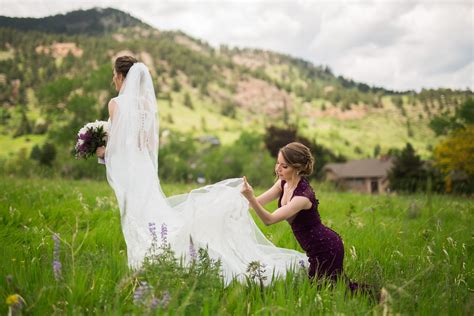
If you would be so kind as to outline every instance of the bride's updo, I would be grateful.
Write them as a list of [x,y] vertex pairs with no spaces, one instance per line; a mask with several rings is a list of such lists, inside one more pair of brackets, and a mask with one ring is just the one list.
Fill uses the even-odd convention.
[[299,175],[305,176],[309,176],[313,171],[314,163],[314,159],[309,148],[306,146],[298,142],[292,142],[281,148],[280,152],[287,163],[291,166],[296,169]]
[[114,67],[116,72],[122,74],[124,79],[126,77],[130,69],[133,65],[133,64],[138,62],[137,59],[131,56],[119,56],[115,61]]

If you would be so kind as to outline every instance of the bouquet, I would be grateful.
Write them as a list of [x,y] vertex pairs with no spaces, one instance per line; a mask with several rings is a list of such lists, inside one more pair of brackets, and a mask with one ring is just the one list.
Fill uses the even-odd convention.
[[75,147],[75,153],[76,159],[83,158],[85,159],[95,155],[97,147],[106,146],[108,122],[104,121],[97,121],[88,123],[80,129],[77,135],[77,141]]

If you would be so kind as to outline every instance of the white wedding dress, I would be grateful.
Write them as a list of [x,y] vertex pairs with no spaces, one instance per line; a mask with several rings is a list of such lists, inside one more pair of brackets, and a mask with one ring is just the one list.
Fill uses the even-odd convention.
[[127,247],[128,264],[132,268],[139,268],[143,261],[152,243],[152,237],[148,225],[153,222],[158,229],[165,223],[167,230],[167,239],[177,256],[190,260],[190,237],[195,247],[208,248],[209,255],[215,259],[220,259],[222,264],[222,273],[227,284],[235,277],[243,281],[249,262],[258,261],[264,265],[267,282],[271,280],[272,276],[284,276],[288,268],[297,266],[302,261],[308,266],[306,255],[294,250],[275,247],[260,231],[250,215],[248,201],[240,194],[241,178],[229,179],[194,190],[189,193],[166,198],[161,189],[158,173],[158,141],[157,106],[151,77],[146,66],[141,63],[135,63],[131,68],[117,97],[113,99],[116,104],[113,118],[110,122],[109,135],[105,156],[108,182],[115,192],[120,210],[122,229]]

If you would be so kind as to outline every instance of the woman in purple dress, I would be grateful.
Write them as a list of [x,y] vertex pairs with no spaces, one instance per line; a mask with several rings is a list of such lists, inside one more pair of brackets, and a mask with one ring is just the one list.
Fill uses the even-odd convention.
[[[314,160],[309,149],[301,143],[293,142],[280,149],[275,169],[278,179],[271,188],[256,198],[252,189],[244,176],[244,184],[241,192],[265,225],[271,225],[284,220],[288,221],[298,242],[309,258],[309,276],[311,280],[325,277],[335,281],[343,272],[344,247],[341,237],[335,232],[321,223],[318,211],[318,202],[308,180],[304,176],[310,175],[313,170]],[[265,209],[264,205],[278,198],[278,209],[271,213]],[[350,284],[351,289],[357,285]]]

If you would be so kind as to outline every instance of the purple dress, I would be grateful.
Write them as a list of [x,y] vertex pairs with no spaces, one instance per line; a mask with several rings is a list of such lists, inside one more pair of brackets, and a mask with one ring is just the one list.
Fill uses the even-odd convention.
[[[300,245],[307,255],[309,259],[310,266],[308,272],[310,279],[325,277],[335,281],[338,276],[342,275],[343,270],[344,246],[341,237],[335,232],[321,223],[320,216],[318,212],[318,201],[315,196],[315,194],[307,179],[301,178],[290,199],[296,196],[300,196],[308,198],[312,204],[310,208],[299,211],[296,215],[288,220],[295,236]],[[281,201],[284,189],[284,185],[286,181],[282,180],[281,183],[282,193],[278,201],[278,206],[281,207]]]

